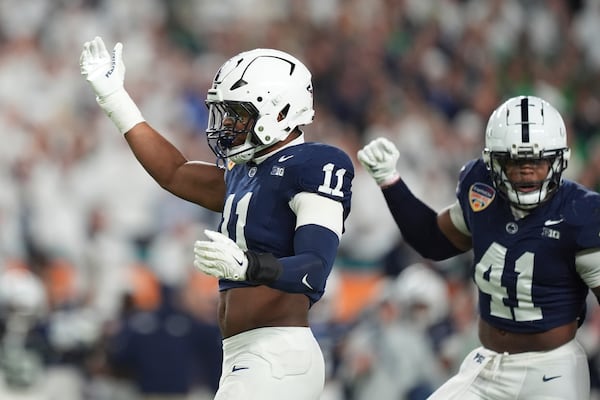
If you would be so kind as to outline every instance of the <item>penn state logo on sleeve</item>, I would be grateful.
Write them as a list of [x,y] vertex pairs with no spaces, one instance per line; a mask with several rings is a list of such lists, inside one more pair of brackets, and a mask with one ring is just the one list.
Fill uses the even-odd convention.
[[486,184],[479,182],[477,182],[470,186],[469,193],[469,203],[471,208],[474,212],[478,212],[482,211],[488,207],[492,202],[495,198],[496,192],[494,188]]

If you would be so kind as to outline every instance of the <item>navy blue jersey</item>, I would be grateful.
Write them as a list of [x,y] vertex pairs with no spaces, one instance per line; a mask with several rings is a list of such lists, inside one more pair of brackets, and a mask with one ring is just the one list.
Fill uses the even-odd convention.
[[457,192],[457,197],[462,209],[466,224],[472,235],[474,258],[473,277],[479,289],[479,304],[481,318],[497,328],[513,332],[541,332],[573,321],[583,315],[588,288],[575,270],[575,255],[584,249],[600,247],[600,195],[566,179],[550,200],[537,207],[521,220],[513,216],[508,201],[496,192],[483,161],[479,159],[471,161],[461,171]]
[[[304,143],[285,148],[258,164],[252,162],[232,166],[226,173],[225,178],[227,190],[224,210],[219,230],[228,236],[242,248],[261,253],[270,253],[278,258],[294,256],[294,238],[296,227],[296,217],[289,204],[291,199],[297,194],[303,192],[314,193],[335,200],[343,205],[344,221],[350,212],[351,192],[351,184],[354,174],[353,166],[349,156],[339,149],[325,144],[311,143]],[[252,286],[248,281],[236,282],[220,279],[220,291],[235,287]],[[316,302],[323,293],[310,293],[311,302]]]

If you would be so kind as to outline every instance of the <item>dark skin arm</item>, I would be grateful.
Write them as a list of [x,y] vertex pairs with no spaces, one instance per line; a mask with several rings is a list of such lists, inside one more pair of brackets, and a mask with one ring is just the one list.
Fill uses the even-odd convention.
[[125,138],[138,161],[150,175],[162,188],[183,199],[189,201],[216,212],[221,212],[223,209],[226,191],[224,179],[224,171],[213,163],[197,161],[188,161],[184,155],[170,142],[147,123],[143,122],[136,125],[125,134]]

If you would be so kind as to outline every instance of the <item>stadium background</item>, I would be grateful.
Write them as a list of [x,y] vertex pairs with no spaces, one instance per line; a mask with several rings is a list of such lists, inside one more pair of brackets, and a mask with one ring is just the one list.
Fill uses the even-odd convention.
[[[600,0],[174,0],[0,0],[0,370],[0,399],[139,399],[160,391],[180,398],[211,399],[220,370],[220,344],[214,318],[216,282],[192,270],[191,245],[205,227],[215,227],[218,216],[164,193],[139,166],[122,138],[94,102],[92,92],[80,76],[78,61],[83,42],[99,34],[110,45],[123,41],[127,88],[150,123],[183,148],[190,159],[213,160],[205,141],[205,93],[218,66],[231,55],[257,46],[283,49],[303,60],[314,74],[316,120],[306,130],[307,139],[338,145],[352,155],[373,136],[387,136],[401,148],[400,171],[414,191],[436,210],[451,202],[460,165],[481,153],[484,124],[492,110],[506,97],[530,93],[546,98],[564,114],[574,152],[567,176],[598,190],[600,178]],[[353,208],[326,296],[312,311],[312,325],[327,357],[328,375],[324,400],[416,399],[454,373],[465,352],[476,344],[474,292],[468,276],[469,254],[434,265],[421,259],[405,246],[375,185],[356,162]],[[599,385],[600,313],[593,299],[587,322],[578,334],[589,354],[595,392]]]

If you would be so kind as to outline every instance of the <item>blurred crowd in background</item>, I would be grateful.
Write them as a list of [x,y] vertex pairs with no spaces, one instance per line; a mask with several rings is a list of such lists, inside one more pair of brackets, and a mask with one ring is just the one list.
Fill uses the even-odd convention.
[[[191,246],[205,228],[216,228],[219,216],[162,191],[141,168],[79,74],[79,56],[83,43],[99,34],[109,46],[122,41],[127,72],[125,85],[149,122],[186,152],[187,158],[209,161],[215,158],[206,145],[206,92],[217,68],[229,57],[248,48],[267,47],[282,49],[302,59],[313,73],[316,118],[305,130],[307,140],[335,144],[352,155],[373,137],[386,136],[396,143],[401,152],[399,170],[414,192],[437,210],[452,202],[459,169],[469,159],[480,156],[487,117],[506,97],[533,93],[553,103],[564,115],[573,151],[567,177],[600,190],[600,14],[600,0],[70,0],[0,0],[0,336],[0,399],[66,400],[211,399],[220,373],[221,347],[216,321],[216,281],[193,270]],[[470,276],[470,254],[435,264],[421,258],[405,245],[374,182],[356,161],[352,210],[324,299],[313,307],[311,325],[325,353],[328,371],[324,400],[422,399],[456,370],[466,352],[477,345],[475,291]],[[589,353],[594,390],[600,387],[600,314],[595,299],[590,299],[589,315],[578,336]]]

